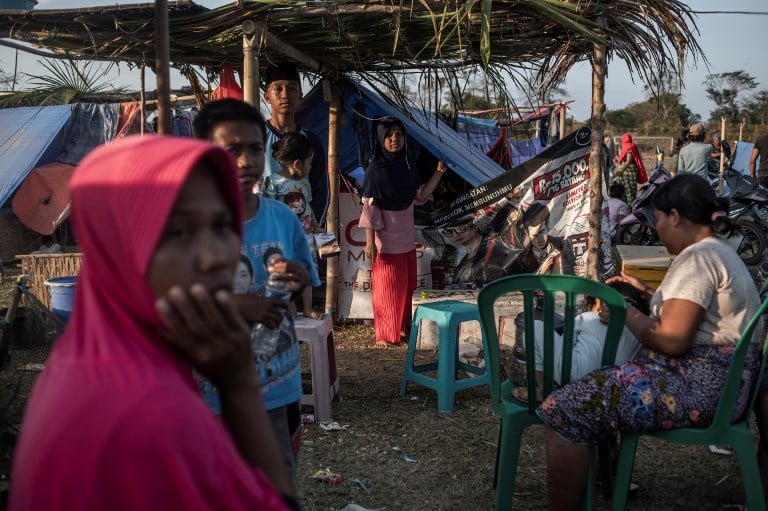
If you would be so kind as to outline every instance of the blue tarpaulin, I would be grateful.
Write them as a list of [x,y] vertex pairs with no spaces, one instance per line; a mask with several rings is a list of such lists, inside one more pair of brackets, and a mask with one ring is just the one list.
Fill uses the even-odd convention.
[[[373,131],[373,121],[385,116],[395,116],[402,120],[408,136],[437,158],[444,159],[453,171],[472,186],[478,186],[504,173],[504,169],[471,143],[467,136],[456,132],[445,122],[436,118],[434,114],[414,108],[410,110],[410,118],[376,93],[346,78],[340,80],[341,98],[340,142],[338,150],[341,170],[348,174],[357,168],[366,166],[375,143],[375,135]],[[305,97],[296,115],[299,124],[317,134],[327,149],[328,131],[328,103],[323,100],[322,82],[316,85]]]
[[7,109],[0,109],[0,205],[4,205],[31,170],[36,166],[54,161],[58,151],[58,139],[71,114],[71,105],[59,105],[44,107],[30,107]]

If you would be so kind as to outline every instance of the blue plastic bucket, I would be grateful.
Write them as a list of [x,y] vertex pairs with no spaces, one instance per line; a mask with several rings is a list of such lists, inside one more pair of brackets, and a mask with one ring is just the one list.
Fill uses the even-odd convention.
[[49,288],[51,308],[53,314],[66,323],[71,315],[72,308],[74,301],[75,288],[77,280],[77,276],[65,276],[61,277],[51,278],[45,281],[45,285]]

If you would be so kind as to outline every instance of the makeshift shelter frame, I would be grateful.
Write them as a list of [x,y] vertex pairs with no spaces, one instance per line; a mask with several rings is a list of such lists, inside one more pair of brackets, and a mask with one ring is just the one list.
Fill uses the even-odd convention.
[[[155,13],[155,7],[164,3],[54,10],[0,11],[0,36],[48,48],[50,52],[26,48],[36,54],[62,58],[119,61],[140,65],[154,56],[158,67],[200,65],[213,70],[226,63],[242,65],[243,22],[252,22],[261,35],[258,50],[261,64],[291,58],[307,70],[332,78],[339,73],[353,72],[370,81],[384,79],[396,90],[396,103],[403,104],[404,97],[391,73],[415,68],[425,73],[442,71],[448,77],[454,104],[460,106],[461,91],[454,70],[480,67],[503,87],[503,72],[544,91],[562,82],[574,63],[589,59],[593,69],[591,168],[602,170],[600,156],[604,102],[605,63],[612,57],[623,59],[632,75],[638,75],[654,93],[658,75],[675,73],[682,77],[686,57],[702,56],[694,34],[697,30],[692,11],[682,0],[649,0],[645,2],[586,0],[567,2],[556,0],[471,0],[467,2],[429,0],[407,3],[317,1],[311,4],[294,0],[239,1],[210,10],[185,0],[168,2],[164,13]],[[593,200],[590,236],[589,276],[596,278],[600,193],[602,171],[592,172],[590,195]],[[338,190],[337,174],[329,154],[331,190]],[[159,35],[174,42],[165,60]],[[25,49],[16,43],[0,39],[0,44]],[[163,95],[168,93],[159,77],[158,88]],[[339,135],[331,128],[328,141]],[[255,72],[245,73],[252,81]],[[246,91],[256,89],[249,83]]]

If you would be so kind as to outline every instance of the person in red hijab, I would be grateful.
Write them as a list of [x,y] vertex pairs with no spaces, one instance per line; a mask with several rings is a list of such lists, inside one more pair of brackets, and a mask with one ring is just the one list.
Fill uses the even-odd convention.
[[631,206],[636,197],[638,184],[644,184],[648,179],[639,149],[633,141],[630,133],[625,133],[622,135],[621,148],[621,153],[616,159],[618,166],[614,172],[614,181],[622,184],[625,188],[624,201],[627,205]]
[[[240,247],[242,204],[234,164],[226,151],[202,141],[160,136],[134,136],[94,150],[81,162],[71,181],[72,221],[84,258],[77,283],[73,313],[34,388],[22,425],[13,463],[9,509],[30,511],[82,509],[125,510],[280,510],[296,507],[288,475],[279,453],[262,401],[257,371],[252,362],[249,329],[233,306],[231,293]],[[216,383],[223,402],[222,421],[213,416],[200,396],[193,376],[193,367]]]

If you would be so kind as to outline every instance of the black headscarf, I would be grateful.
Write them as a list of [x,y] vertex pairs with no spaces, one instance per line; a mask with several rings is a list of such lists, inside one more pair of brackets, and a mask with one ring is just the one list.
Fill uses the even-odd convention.
[[363,197],[370,197],[374,199],[374,204],[381,209],[393,211],[399,211],[407,209],[413,202],[417,192],[422,183],[418,170],[408,158],[406,145],[399,151],[394,153],[388,152],[384,147],[385,134],[395,125],[399,126],[405,136],[405,130],[401,121],[394,117],[385,117],[378,122],[376,130],[378,143],[374,151],[374,157],[366,169],[363,187]]

